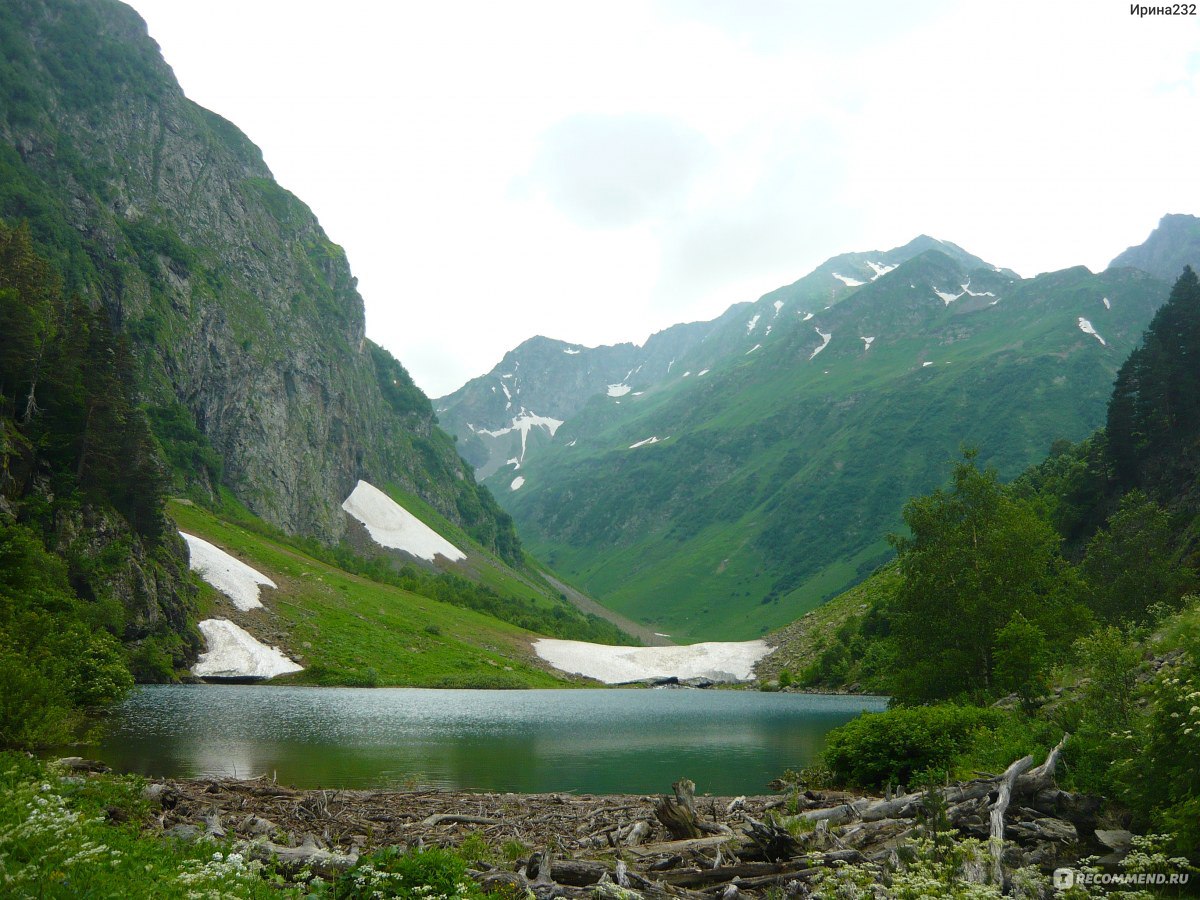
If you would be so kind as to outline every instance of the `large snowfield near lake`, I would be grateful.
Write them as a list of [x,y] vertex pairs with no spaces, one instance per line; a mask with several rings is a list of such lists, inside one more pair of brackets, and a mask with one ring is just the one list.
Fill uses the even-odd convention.
[[467,555],[438,534],[384,493],[367,482],[360,480],[351,494],[342,504],[342,508],[365,526],[373,540],[381,546],[402,551],[432,563],[438,554],[451,561],[463,560]]
[[189,567],[207,583],[228,597],[239,611],[246,611],[263,607],[258,594],[260,585],[277,589],[276,584],[268,577],[205,540],[180,531],[189,549]]
[[532,644],[538,656],[560,670],[590,677],[605,683],[614,684],[657,678],[677,677],[681,679],[704,678],[720,682],[746,681],[752,679],[754,664],[769,654],[772,648],[763,640],[740,642],[711,642],[682,646],[656,647],[623,647],[556,639],[541,639]]
[[230,678],[269,678],[304,669],[275,648],[265,645],[231,621],[224,619],[209,619],[197,623],[207,644],[207,651],[201,654],[191,673],[199,677]]

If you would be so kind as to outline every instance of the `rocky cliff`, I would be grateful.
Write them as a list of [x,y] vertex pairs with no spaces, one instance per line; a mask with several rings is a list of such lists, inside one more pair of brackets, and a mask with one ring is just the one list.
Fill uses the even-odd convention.
[[340,504],[359,478],[415,492],[486,545],[515,560],[519,552],[512,526],[436,426],[431,407],[399,363],[365,337],[363,305],[342,249],[329,240],[309,208],[275,182],[258,149],[234,125],[186,99],[138,15],[115,0],[9,0],[0,11],[0,217],[30,222],[36,242],[66,274],[69,287],[107,309],[118,331],[130,337],[139,358],[146,399],[163,410],[180,406],[224,464],[206,480],[220,478],[252,510],[286,530],[337,540],[345,526]]

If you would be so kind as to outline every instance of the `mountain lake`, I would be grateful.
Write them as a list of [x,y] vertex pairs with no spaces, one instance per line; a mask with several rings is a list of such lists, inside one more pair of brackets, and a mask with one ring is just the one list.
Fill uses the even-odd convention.
[[700,793],[730,795],[767,793],[770,780],[813,761],[829,731],[866,710],[884,710],[887,698],[718,690],[646,689],[493,691],[481,690],[374,689],[200,684],[139,687],[112,715],[102,740],[70,751],[102,760],[116,769],[154,777],[263,776],[300,788],[425,788],[519,792],[648,793],[667,791],[680,776],[694,780]]

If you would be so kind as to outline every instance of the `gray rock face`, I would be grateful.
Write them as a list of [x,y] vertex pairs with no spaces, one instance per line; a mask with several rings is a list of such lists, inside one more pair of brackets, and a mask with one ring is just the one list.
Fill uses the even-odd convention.
[[[76,288],[105,306],[139,353],[149,400],[182,403],[223,460],[225,481],[249,508],[286,530],[336,541],[346,526],[339,505],[359,478],[415,493],[488,544],[510,527],[497,522],[494,503],[475,486],[469,469],[435,425],[431,407],[398,363],[366,339],[363,304],[343,251],[330,241],[307,206],[275,183],[257,148],[231,123],[186,99],[136,13],[113,0],[21,0],[14,15],[1,24],[19,44],[41,112],[0,117],[0,142],[15,150],[29,184],[56,199],[91,271]],[[93,91],[64,72],[60,60],[75,57],[107,78]],[[88,37],[64,30],[64,18]]]
[[1137,268],[1172,284],[1177,280],[1186,265],[1200,269],[1200,218],[1183,214],[1171,214],[1163,217],[1158,226],[1142,244],[1130,247],[1112,260],[1110,268],[1125,266]]

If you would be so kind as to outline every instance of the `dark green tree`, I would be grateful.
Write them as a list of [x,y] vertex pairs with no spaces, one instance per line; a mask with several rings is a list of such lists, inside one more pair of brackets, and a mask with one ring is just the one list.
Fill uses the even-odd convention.
[[1106,526],[1092,537],[1082,564],[1082,572],[1087,584],[1089,605],[1101,621],[1143,620],[1153,604],[1177,605],[1180,598],[1194,583],[1193,573],[1180,563],[1174,550],[1173,530],[1170,517],[1164,509],[1140,491],[1136,490],[1125,495]]

